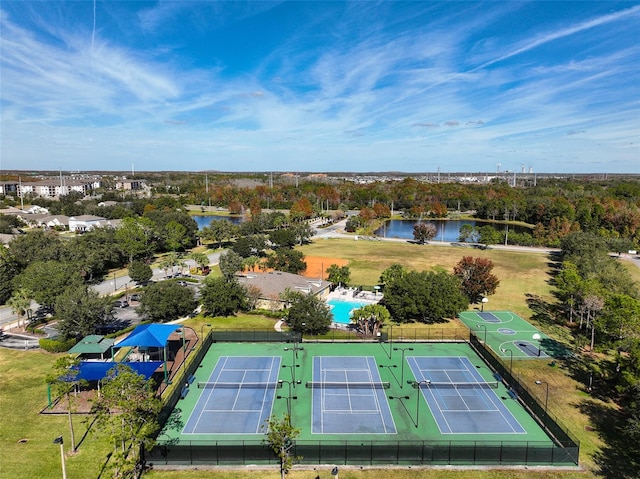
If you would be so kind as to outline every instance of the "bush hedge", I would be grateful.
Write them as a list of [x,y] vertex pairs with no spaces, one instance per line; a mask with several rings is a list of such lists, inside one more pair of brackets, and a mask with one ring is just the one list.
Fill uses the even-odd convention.
[[56,353],[61,352],[65,352],[72,348],[77,342],[76,338],[60,339],[52,339],[44,338],[39,340],[39,346],[46,351]]

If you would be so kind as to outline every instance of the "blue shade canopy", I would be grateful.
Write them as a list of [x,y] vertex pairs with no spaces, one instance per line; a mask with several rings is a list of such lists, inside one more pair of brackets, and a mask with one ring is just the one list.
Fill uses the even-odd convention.
[[132,347],[156,347],[163,348],[166,344],[170,335],[181,327],[180,325],[164,324],[144,324],[135,328],[128,337],[114,346],[118,348],[127,346]]
[[142,375],[148,380],[163,363],[162,361],[136,362],[91,362],[81,362],[79,365],[79,373],[73,380],[84,380],[91,381],[100,380],[107,376],[108,371],[113,368],[120,365],[128,366],[137,373]]

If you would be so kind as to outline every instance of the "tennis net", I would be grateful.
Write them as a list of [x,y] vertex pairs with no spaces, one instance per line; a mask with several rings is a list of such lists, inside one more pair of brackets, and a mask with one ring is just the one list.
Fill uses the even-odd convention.
[[415,388],[449,389],[497,389],[499,385],[499,381],[479,382],[445,382],[423,381],[418,382],[414,381],[410,384]]
[[197,388],[201,389],[205,388],[206,389],[212,388],[221,389],[249,389],[253,388],[258,389],[274,389],[281,388],[282,384],[277,382],[273,383],[261,382],[243,382],[239,383],[229,382],[197,382]]
[[332,389],[390,389],[390,382],[335,382],[309,381],[305,383],[307,388]]

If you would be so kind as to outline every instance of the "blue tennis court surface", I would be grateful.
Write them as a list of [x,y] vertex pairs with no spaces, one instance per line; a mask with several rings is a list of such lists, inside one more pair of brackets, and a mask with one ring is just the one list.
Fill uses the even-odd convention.
[[526,434],[525,430],[502,402],[495,392],[485,382],[485,381],[467,357],[420,357],[408,356],[407,360],[422,393],[430,408],[440,432],[444,434],[477,433]]
[[183,434],[212,434],[216,433],[235,434],[264,434],[265,422],[271,414],[281,361],[281,357],[243,357],[221,356],[206,383],[202,385],[202,392],[183,430]]
[[382,382],[374,357],[338,357],[317,356],[313,358],[312,429],[312,434],[396,434],[396,430],[384,389],[380,387]]

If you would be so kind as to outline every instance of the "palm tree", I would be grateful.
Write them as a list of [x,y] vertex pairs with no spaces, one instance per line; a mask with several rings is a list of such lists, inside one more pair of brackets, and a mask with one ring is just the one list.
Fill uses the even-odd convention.
[[206,266],[209,264],[209,259],[207,255],[207,254],[200,252],[193,252],[189,254],[189,258],[193,260],[197,264],[201,271]]
[[18,315],[18,327],[24,327],[24,316],[28,314],[31,310],[30,308],[33,294],[31,291],[25,288],[20,288],[14,292],[7,302],[7,305],[10,306],[13,313]]

